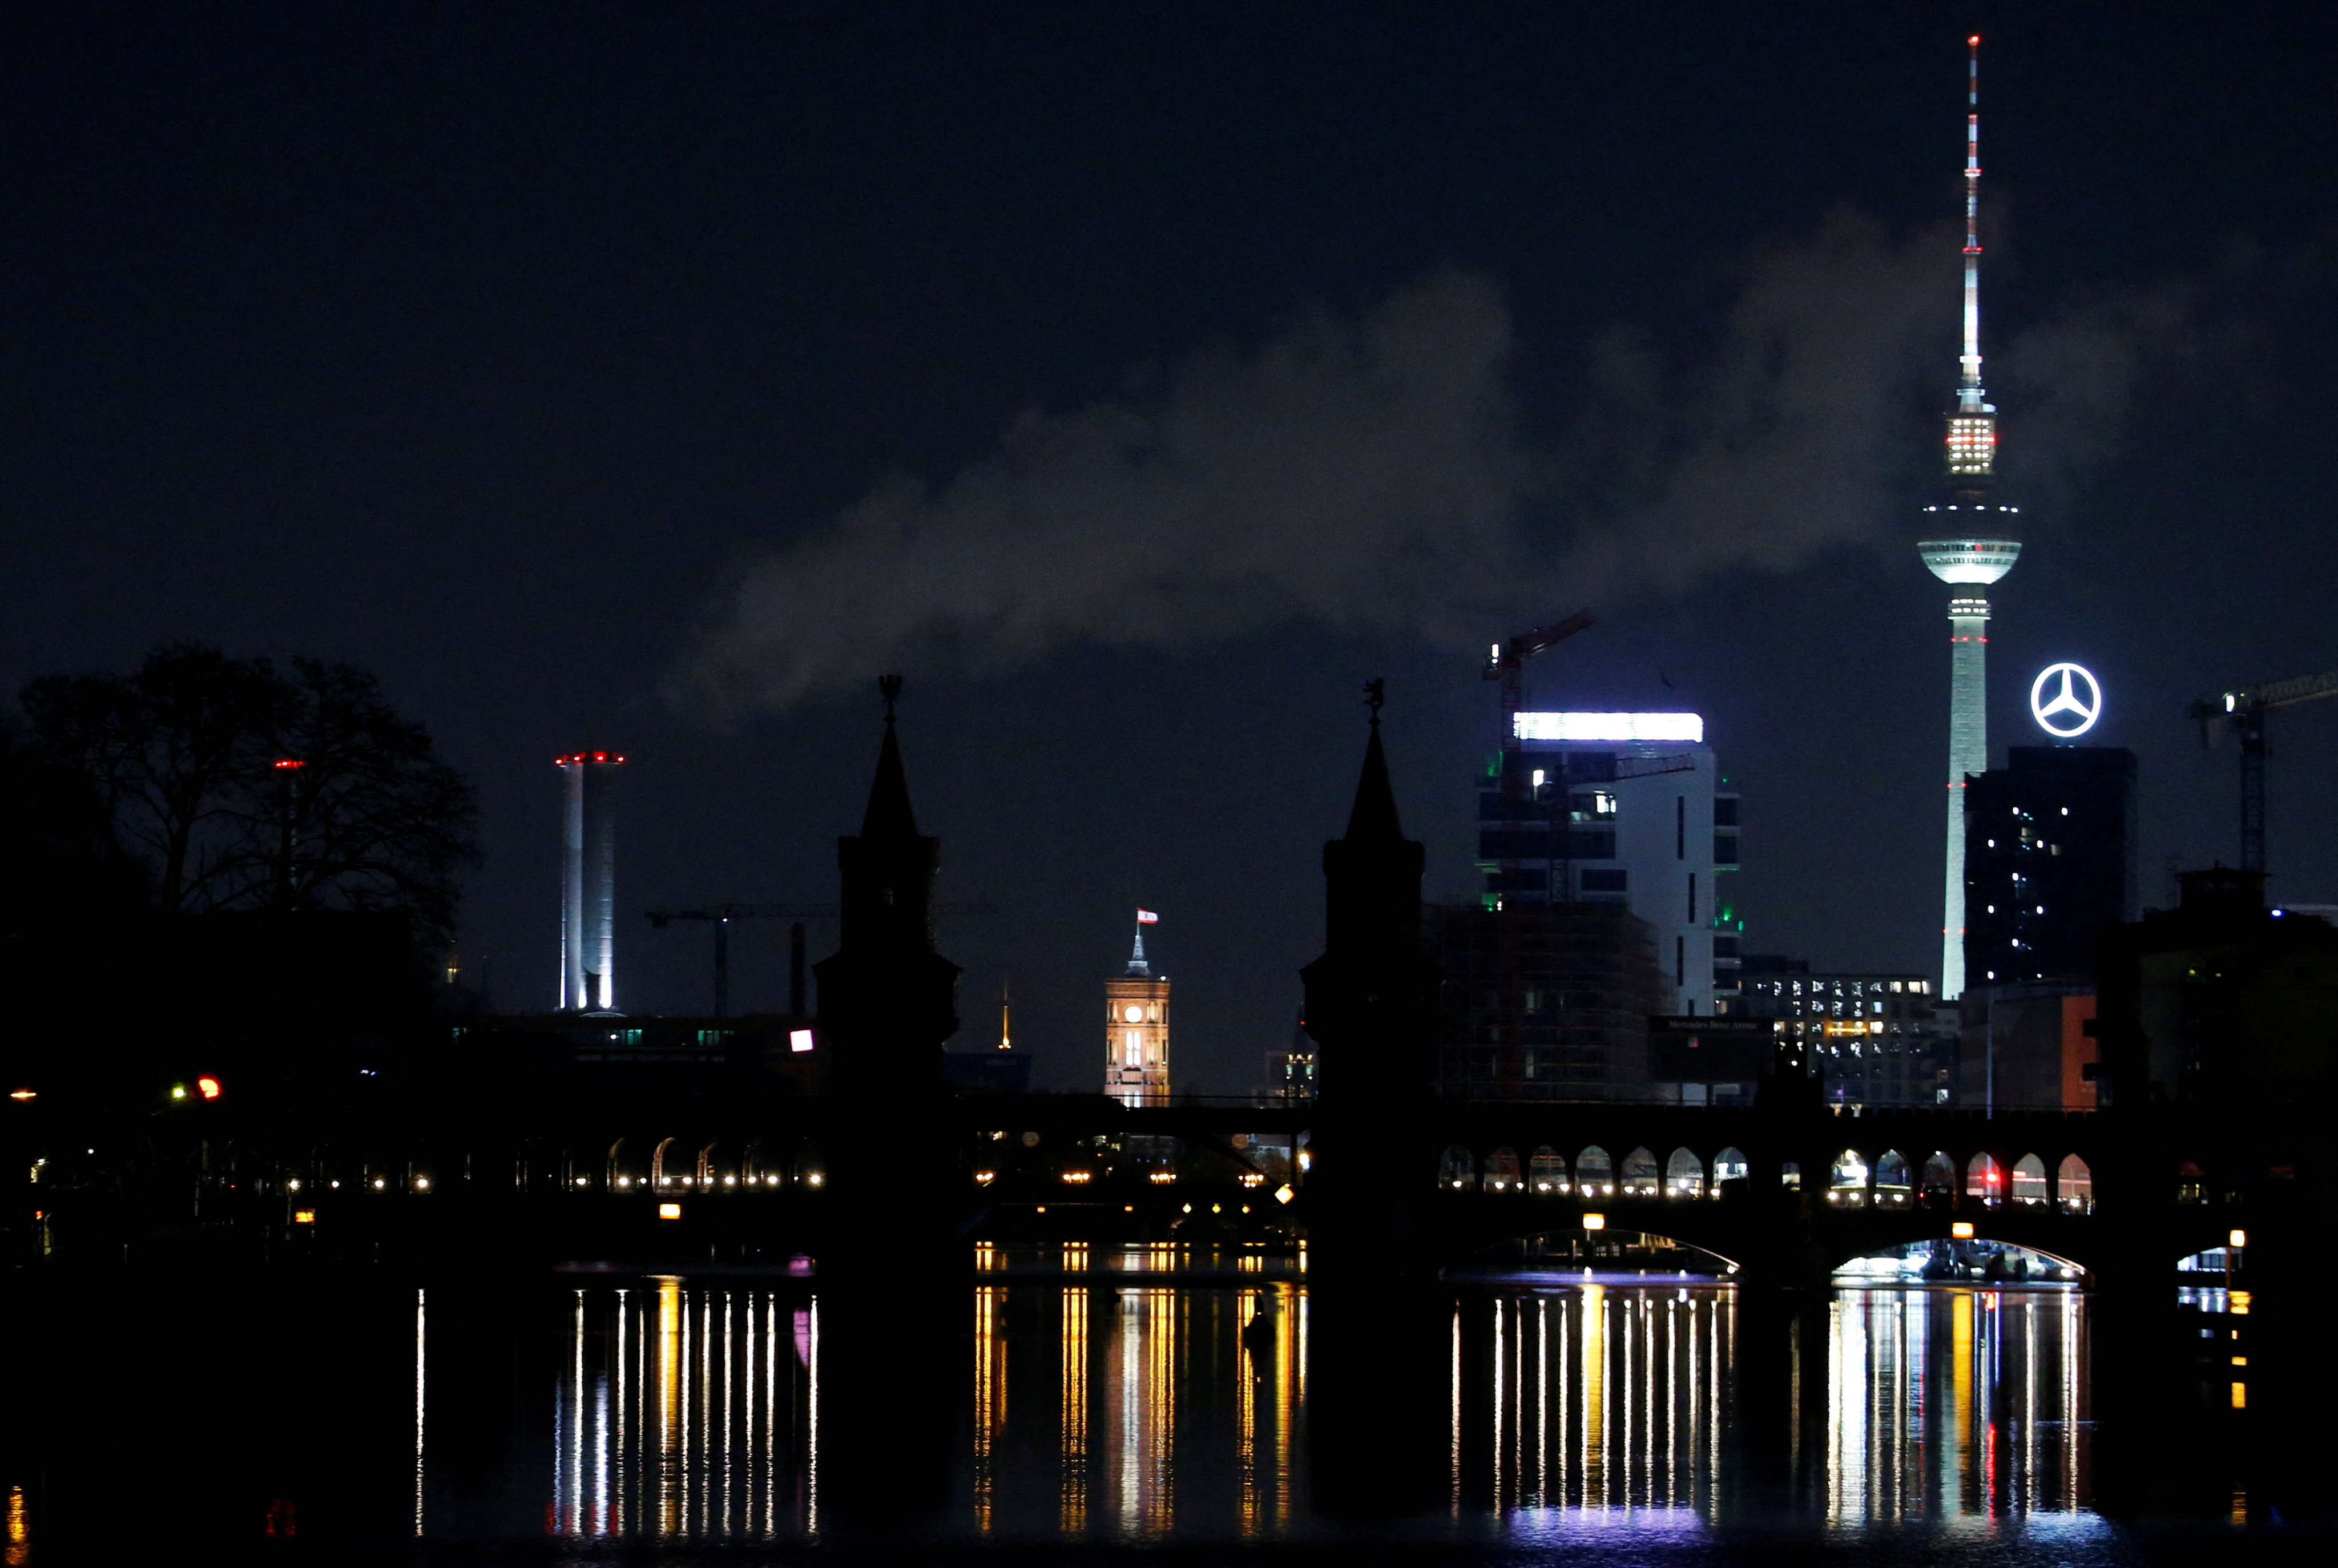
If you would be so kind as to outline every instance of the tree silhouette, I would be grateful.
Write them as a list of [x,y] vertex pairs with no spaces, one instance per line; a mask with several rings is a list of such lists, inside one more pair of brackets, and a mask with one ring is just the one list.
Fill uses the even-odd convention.
[[394,711],[372,674],[357,666],[295,657],[282,669],[268,659],[233,660],[212,649],[181,643],[158,650],[131,674],[56,675],[32,681],[20,699],[33,741],[46,757],[84,775],[100,801],[112,850],[144,872],[153,910],[164,916],[243,910],[356,909],[405,912],[419,941],[439,945],[450,938],[463,869],[476,862],[475,796],[466,779],[438,755],[423,726]]

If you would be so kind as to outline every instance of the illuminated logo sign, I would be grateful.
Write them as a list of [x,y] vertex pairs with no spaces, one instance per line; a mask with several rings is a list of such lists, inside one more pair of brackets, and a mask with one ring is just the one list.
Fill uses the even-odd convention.
[[1520,712],[1514,717],[1517,738],[1528,740],[1571,741],[1664,741],[1701,743],[1704,738],[1701,714],[1676,712]]
[[2102,694],[2096,678],[2080,665],[2068,662],[2052,664],[2038,673],[2031,690],[2030,705],[2034,719],[2040,727],[2058,740],[2071,740],[2095,727],[2102,709]]

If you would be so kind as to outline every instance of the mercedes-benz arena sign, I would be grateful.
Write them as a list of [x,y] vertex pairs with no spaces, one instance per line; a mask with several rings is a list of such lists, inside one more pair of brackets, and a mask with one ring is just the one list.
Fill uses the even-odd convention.
[[2065,662],[2053,664],[2039,672],[2029,694],[2032,715],[2038,726],[2058,740],[2071,740],[2090,730],[2098,720],[2103,707],[2100,685],[2091,672],[2077,663]]

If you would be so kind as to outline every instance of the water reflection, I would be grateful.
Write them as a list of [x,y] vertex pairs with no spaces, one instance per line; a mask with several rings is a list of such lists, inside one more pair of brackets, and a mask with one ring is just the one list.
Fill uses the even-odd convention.
[[562,1536],[775,1539],[817,1528],[817,1307],[790,1308],[768,1291],[693,1289],[667,1278],[642,1289],[575,1293],[554,1419],[552,1530]]
[[[2074,1290],[1964,1288],[1843,1289],[1822,1302],[1824,1348],[1789,1368],[1795,1388],[1754,1432],[1747,1381],[1787,1362],[1748,1342],[1738,1289],[1724,1284],[1643,1286],[1588,1280],[1558,1288],[1469,1292],[1452,1306],[1449,1345],[1426,1349],[1449,1366],[1450,1431],[1440,1437],[1453,1516],[1529,1537],[1616,1521],[1640,1534],[1720,1523],[1749,1453],[1783,1453],[1803,1505],[1834,1525],[1989,1518],[2082,1507],[2088,1497],[2085,1298]],[[1040,1279],[986,1269],[970,1299],[953,1528],[1009,1539],[1273,1539],[1303,1525],[1308,1294],[1296,1279],[1196,1285],[1147,1255],[1064,1284],[1089,1262],[1068,1246]],[[820,1302],[801,1295],[663,1279],[636,1289],[578,1290],[566,1305],[552,1449],[550,1528],[563,1536],[768,1541],[819,1534]],[[879,1387],[871,1369],[836,1367],[831,1396],[850,1405]],[[415,1321],[419,1395],[424,1321]]]
[[1831,1307],[1828,1440],[1823,1462],[1829,1521],[1848,1524],[1925,1518],[1988,1517],[2078,1507],[2088,1497],[2084,1300],[2076,1291],[1842,1290]]
[[[1489,1301],[1494,1365],[1490,1398],[1489,1494],[1493,1510],[1688,1506],[1711,1513],[1724,1420],[1723,1403],[1734,1336],[1731,1291],[1722,1288],[1616,1289],[1595,1283],[1565,1292],[1540,1292]],[[1469,1444],[1457,1445],[1456,1503],[1478,1491],[1465,1470]]]

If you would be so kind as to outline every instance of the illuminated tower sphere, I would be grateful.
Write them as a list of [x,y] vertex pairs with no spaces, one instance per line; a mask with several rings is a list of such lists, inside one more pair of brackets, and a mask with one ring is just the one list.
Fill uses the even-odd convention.
[[1930,528],[1917,547],[1927,567],[1953,590],[1950,604],[1952,657],[1950,689],[1941,995],[1953,998],[1964,989],[1965,888],[1964,885],[1965,779],[1988,769],[1986,715],[1986,633],[1990,607],[1983,589],[2003,577],[2016,564],[2021,546],[2014,533],[2019,509],[1993,499],[1996,414],[1981,386],[1978,297],[1978,182],[1977,36],[1970,40],[1967,191],[1961,373],[1956,407],[1947,418],[1945,461],[1948,495],[1943,503],[1925,508]]

